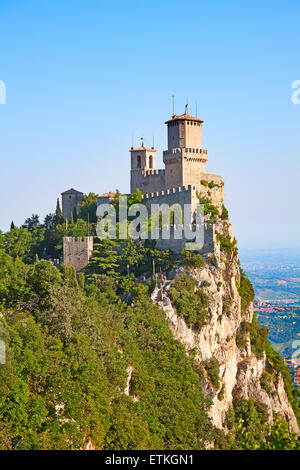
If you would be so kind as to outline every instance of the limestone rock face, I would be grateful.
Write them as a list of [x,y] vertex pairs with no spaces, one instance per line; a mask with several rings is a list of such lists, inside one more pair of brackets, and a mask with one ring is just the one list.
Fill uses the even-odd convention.
[[[195,359],[201,362],[211,358],[218,360],[219,368],[220,387],[216,389],[207,378],[203,381],[203,393],[212,400],[210,414],[215,427],[226,429],[224,423],[226,412],[232,404],[235,397],[253,398],[267,405],[270,423],[274,412],[278,413],[287,419],[291,430],[299,432],[295,416],[286,394],[281,374],[277,374],[269,395],[261,386],[261,377],[267,366],[266,356],[259,360],[251,350],[249,334],[245,346],[239,348],[236,343],[236,337],[242,321],[251,322],[253,317],[253,304],[249,305],[243,315],[241,311],[241,300],[237,286],[240,280],[240,274],[238,256],[232,251],[220,251],[220,243],[216,236],[213,252],[205,256],[207,264],[200,268],[188,268],[180,266],[172,270],[168,275],[168,279],[164,286],[162,299],[159,291],[155,290],[152,295],[152,300],[160,305],[164,311],[174,337],[181,341],[187,352],[194,349]],[[168,291],[176,277],[183,271],[198,281],[198,287],[203,289],[209,296],[208,318],[205,325],[199,331],[188,326],[183,319],[177,313],[168,296]],[[218,219],[215,224],[215,232],[229,237],[233,241],[233,232],[228,220]],[[231,298],[230,312],[224,313],[224,298]],[[216,187],[215,192],[216,198],[220,193],[220,188]],[[221,212],[222,201],[219,200],[218,208]],[[222,394],[218,396],[222,389]],[[211,257],[214,261],[210,262]]]

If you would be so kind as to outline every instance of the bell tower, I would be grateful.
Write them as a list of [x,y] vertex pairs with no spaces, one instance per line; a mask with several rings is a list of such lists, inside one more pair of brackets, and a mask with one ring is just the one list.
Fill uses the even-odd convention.
[[149,148],[144,146],[143,140],[141,147],[135,148],[131,147],[130,151],[131,155],[131,170],[143,170],[156,169],[156,149],[153,147]]
[[136,188],[140,188],[140,184],[144,175],[149,171],[156,170],[156,149],[153,147],[146,147],[142,138],[142,143],[140,147],[135,148],[131,147],[130,151],[131,157],[131,193],[135,192]]

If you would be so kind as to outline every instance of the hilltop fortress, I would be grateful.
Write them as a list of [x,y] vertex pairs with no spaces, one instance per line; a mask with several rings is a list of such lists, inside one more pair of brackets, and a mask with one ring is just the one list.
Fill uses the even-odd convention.
[[163,152],[163,160],[165,165],[165,169],[156,169],[156,149],[153,147],[145,147],[143,143],[140,148],[130,148],[131,160],[131,174],[130,189],[131,193],[135,192],[138,187],[144,194],[149,194],[179,187],[195,186],[196,189],[199,189],[203,180],[218,183],[221,181],[221,177],[215,174],[211,174],[205,173],[205,165],[208,159],[208,151],[202,148],[202,120],[189,114],[186,105],[185,113],[179,116],[174,114],[171,119],[166,121],[168,132],[168,149]]
[[[220,209],[224,198],[223,183],[219,175],[204,172],[208,157],[208,151],[202,148],[202,120],[189,114],[187,106],[183,115],[173,115],[171,119],[166,121],[168,138],[168,148],[163,153],[164,169],[156,169],[156,148],[145,146],[143,141],[140,147],[130,149],[131,162],[130,179],[130,194],[134,193],[138,188],[143,194],[143,202],[150,209],[151,204],[166,204],[170,206],[177,203],[183,208],[185,204],[191,204],[193,213],[203,198],[208,197],[213,204]],[[87,264],[91,253],[91,236],[79,241],[67,236],[64,240],[64,261],[77,268]],[[84,194],[72,188],[62,193],[62,208],[64,218],[70,220],[71,215],[77,208]],[[185,245],[185,238],[178,240],[173,238],[171,229],[171,240],[157,239],[157,248],[164,249],[169,248],[178,253]],[[214,225],[205,226],[203,253],[213,251],[214,237]],[[98,204],[109,203],[115,194],[110,192],[98,196]],[[84,262],[79,255],[79,251],[84,254]]]

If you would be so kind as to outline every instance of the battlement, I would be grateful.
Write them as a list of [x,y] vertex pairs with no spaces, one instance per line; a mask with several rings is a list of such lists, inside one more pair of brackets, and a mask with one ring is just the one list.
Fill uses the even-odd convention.
[[190,193],[192,190],[196,190],[196,187],[191,185],[187,185],[189,186],[181,186],[175,187],[157,192],[146,193],[141,197],[144,199],[148,199],[156,197],[163,197],[167,195],[188,192]]
[[146,169],[148,170],[142,169],[138,170],[134,168],[131,172],[131,193],[135,192],[138,187],[143,193],[147,193],[150,189],[158,191],[162,190],[165,186],[165,169]]
[[[202,239],[198,246],[193,245],[192,249],[202,254],[212,253],[214,251],[215,229],[213,224],[204,224],[202,226],[198,224],[176,225],[165,225],[161,228],[157,230],[156,239],[156,245],[158,249],[163,250],[170,249],[174,252],[179,254],[182,249],[188,249],[189,243],[193,243],[193,240],[186,237],[185,228],[187,228],[190,233],[197,231],[203,230],[202,235]],[[169,232],[169,238],[165,236],[166,232]]]
[[93,237],[91,236],[87,236],[89,237],[64,237],[64,242],[67,243],[74,243],[74,242],[78,243],[82,243],[84,244],[89,243],[93,243]]
[[169,150],[163,151],[163,157],[166,157],[172,155],[172,156],[176,156],[176,155],[180,156],[184,153],[190,153],[203,155],[207,156],[208,152],[207,150],[199,148],[183,148],[177,147],[179,148],[173,148]]
[[165,171],[164,169],[149,169],[147,170],[140,170],[142,171],[142,175],[145,177],[157,175],[164,175]]

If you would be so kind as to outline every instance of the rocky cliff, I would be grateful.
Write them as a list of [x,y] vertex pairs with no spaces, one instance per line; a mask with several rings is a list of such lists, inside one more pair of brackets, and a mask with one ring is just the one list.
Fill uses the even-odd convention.
[[[168,278],[163,288],[163,298],[160,291],[155,289],[151,299],[162,307],[168,320],[173,335],[185,345],[187,353],[192,351],[197,361],[203,365],[204,374],[203,389],[204,395],[212,400],[210,414],[215,427],[226,430],[226,413],[237,397],[251,398],[266,405],[270,424],[275,412],[288,421],[290,430],[300,432],[294,412],[285,390],[282,374],[276,370],[266,356],[265,351],[255,349],[255,337],[251,338],[254,312],[253,307],[253,296],[243,296],[241,273],[236,244],[226,210],[223,205],[223,185],[209,185],[205,182],[199,194],[199,200],[205,203],[206,220],[215,219],[215,236],[214,251],[204,256],[206,263],[199,267],[194,267],[187,262],[177,266],[168,274]],[[186,322],[170,299],[169,290],[181,274],[190,276],[197,281],[195,291],[201,289],[208,297],[207,319],[202,327],[196,328]],[[210,359],[218,366],[219,381],[217,385],[212,383],[204,366]]]

